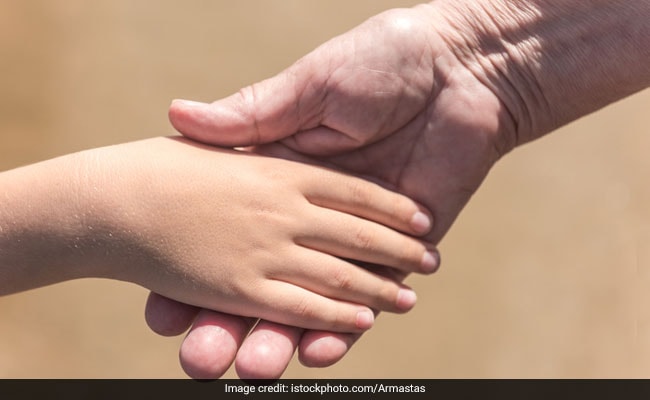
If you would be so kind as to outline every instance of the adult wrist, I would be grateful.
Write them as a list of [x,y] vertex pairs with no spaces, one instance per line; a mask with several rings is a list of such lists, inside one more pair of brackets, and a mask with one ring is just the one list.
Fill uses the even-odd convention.
[[650,0],[483,0],[437,0],[428,5],[446,22],[434,27],[459,61],[499,97],[512,118],[516,128],[515,146],[535,139],[561,126],[642,89],[650,86],[650,23]]

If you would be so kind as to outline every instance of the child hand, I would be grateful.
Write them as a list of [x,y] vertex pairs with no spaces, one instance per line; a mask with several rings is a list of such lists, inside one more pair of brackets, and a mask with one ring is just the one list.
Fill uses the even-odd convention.
[[238,315],[256,317],[306,328],[339,331],[360,331],[372,326],[372,312],[361,304],[381,311],[404,312],[414,306],[415,296],[408,288],[353,264],[344,259],[389,266],[408,272],[433,272],[437,265],[437,255],[427,244],[408,235],[425,234],[431,226],[421,208],[409,199],[367,181],[320,167],[284,160],[204,146],[178,138],[157,138],[91,151],[101,171],[90,172],[88,185],[103,188],[100,200],[108,206],[106,211],[122,222],[120,228],[107,231],[112,237],[103,237],[124,254],[118,268],[106,268],[106,276],[131,281],[183,302]]
[[415,303],[415,294],[402,284],[353,263],[392,267],[401,272],[432,273],[437,267],[437,254],[431,246],[412,236],[426,234],[431,228],[430,218],[422,208],[409,199],[370,182],[323,167],[276,158],[202,145],[185,139],[162,137],[85,151],[2,173],[4,208],[0,212],[0,264],[5,272],[0,288],[0,293],[9,293],[75,278],[100,277],[130,281],[182,302],[227,313],[258,318],[294,326],[330,331],[361,332],[373,324],[373,309],[396,312],[408,311]]

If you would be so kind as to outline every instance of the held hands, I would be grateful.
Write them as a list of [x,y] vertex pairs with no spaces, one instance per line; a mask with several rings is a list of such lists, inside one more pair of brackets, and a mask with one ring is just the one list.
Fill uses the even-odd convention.
[[[170,110],[170,120],[184,135],[211,144],[230,146],[257,146],[257,150],[285,157],[288,149],[315,156],[346,170],[384,180],[431,210],[437,223],[427,239],[438,243],[496,161],[516,146],[535,139],[564,124],[648,86],[648,53],[636,49],[647,49],[647,8],[633,2],[604,3],[580,2],[439,0],[407,10],[392,10],[376,16],[349,32],[328,42],[275,77],[245,88],[235,95],[211,104],[175,101]],[[181,349],[181,363],[192,377],[219,377],[235,358],[239,377],[279,378],[297,346],[302,363],[309,366],[326,366],[339,360],[359,336],[309,331],[262,322],[246,338],[246,330],[227,330],[243,321],[237,317],[201,310]],[[149,325],[155,330],[181,332],[197,311],[153,294],[148,305]],[[204,327],[225,328],[228,333],[221,339]],[[166,311],[186,318],[174,322],[160,318]],[[212,353],[208,341],[229,350],[223,353]],[[277,142],[269,148],[260,144]],[[582,45],[576,50],[574,44],[578,40]]]
[[[174,102],[170,109],[170,121],[184,135],[209,144],[232,146],[258,145],[255,151],[282,157],[298,157],[292,151],[316,156],[345,170],[383,180],[430,209],[436,224],[426,239],[438,243],[496,161],[511,148],[516,124],[503,106],[499,96],[455,55],[470,51],[444,33],[453,31],[451,23],[428,4],[407,10],[393,10],[374,17],[353,30],[324,44],[275,77],[243,89],[237,94],[210,104],[181,101]],[[227,327],[240,324],[236,317],[203,310],[181,348],[181,363],[192,377],[213,378],[222,375],[236,356],[237,371],[241,377],[276,378],[282,374],[295,348],[300,347],[300,361],[309,366],[327,366],[339,360],[359,336],[303,330],[261,322],[244,341],[247,330],[227,330],[227,340],[215,337],[205,326]],[[149,317],[150,326],[157,331],[182,332],[195,311],[153,296],[148,308],[149,315],[160,316],[167,310],[187,315],[185,324]],[[205,343],[217,343],[229,351],[215,354]]]

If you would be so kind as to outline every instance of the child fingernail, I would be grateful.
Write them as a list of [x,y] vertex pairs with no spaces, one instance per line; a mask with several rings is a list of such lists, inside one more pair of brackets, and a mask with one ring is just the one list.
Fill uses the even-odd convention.
[[426,233],[431,229],[432,223],[430,218],[424,213],[418,210],[413,216],[411,220],[411,224],[412,228],[416,230],[417,232]]
[[397,307],[403,310],[410,310],[416,303],[417,297],[414,291],[407,289],[400,289],[397,296]]
[[361,311],[357,314],[356,323],[357,327],[360,329],[366,330],[372,327],[372,326],[374,322],[374,314],[370,311]]
[[440,263],[440,257],[438,252],[434,250],[429,250],[431,251],[426,251],[422,258],[421,264],[423,271],[427,273],[431,273],[435,272],[438,268]]

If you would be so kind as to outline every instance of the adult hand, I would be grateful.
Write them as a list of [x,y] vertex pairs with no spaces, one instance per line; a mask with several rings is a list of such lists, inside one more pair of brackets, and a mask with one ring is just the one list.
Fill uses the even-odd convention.
[[[406,10],[393,10],[380,14],[351,31],[324,44],[279,75],[246,88],[231,97],[209,104],[176,101],[169,110],[172,123],[181,133],[196,140],[221,146],[248,146],[277,141],[284,146],[259,147],[255,150],[282,156],[287,148],[306,154],[321,156],[322,160],[349,171],[380,179],[432,210],[436,224],[428,240],[438,243],[493,165],[507,151],[648,85],[648,3],[644,0],[629,2],[532,1],[438,1]],[[198,318],[199,325],[213,315],[212,328],[227,333],[221,337],[199,327],[189,333],[181,350],[181,362],[192,377],[219,377],[237,353],[237,370],[241,377],[279,377],[297,344],[303,364],[310,366],[326,366],[341,358],[358,336],[301,330],[262,322],[242,344],[246,330],[228,331],[227,326],[243,321],[235,317],[203,311]],[[232,350],[218,360],[206,344],[210,340]],[[154,317],[149,323],[156,331],[165,325]],[[149,311],[156,310],[157,301],[151,301]],[[573,45],[577,39],[584,45],[574,50]],[[596,60],[599,68],[585,68]]]

